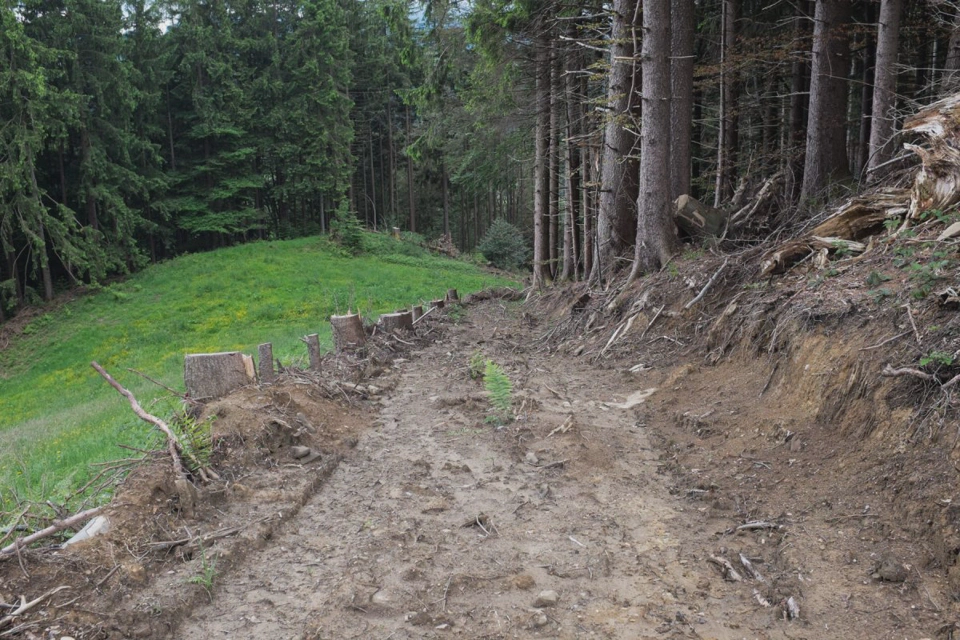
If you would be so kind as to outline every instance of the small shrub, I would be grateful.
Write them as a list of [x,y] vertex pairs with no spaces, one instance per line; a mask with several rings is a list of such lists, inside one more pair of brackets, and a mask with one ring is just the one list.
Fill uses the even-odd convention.
[[469,361],[469,372],[471,379],[478,380],[482,378],[484,374],[486,363],[483,353],[479,350],[473,352]]
[[920,359],[919,362],[921,366],[926,366],[932,364],[947,366],[953,365],[954,361],[954,357],[951,353],[940,351],[932,351]]
[[502,219],[497,219],[488,229],[477,248],[489,262],[498,268],[509,270],[516,270],[523,266],[529,259],[530,251],[525,242],[519,229]]
[[363,251],[363,227],[354,212],[350,211],[347,205],[343,203],[338,207],[330,224],[331,236],[339,245],[356,255]]

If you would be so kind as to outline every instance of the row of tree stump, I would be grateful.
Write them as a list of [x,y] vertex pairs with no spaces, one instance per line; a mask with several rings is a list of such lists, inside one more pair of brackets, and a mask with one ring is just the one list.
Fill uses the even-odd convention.
[[[194,400],[209,400],[223,397],[238,388],[256,382],[258,378],[261,383],[274,381],[277,375],[274,363],[272,343],[265,343],[258,346],[258,361],[256,368],[252,357],[237,351],[185,355],[184,366],[184,379],[187,395]],[[432,300],[425,314],[423,305],[416,305],[409,309],[402,309],[392,313],[382,314],[378,325],[371,330],[389,333],[411,331],[419,320],[436,309],[443,309],[447,304],[458,303],[460,299],[456,289],[449,289],[445,298]],[[330,317],[334,345],[337,353],[356,353],[366,345],[367,331],[359,313],[345,315],[335,315]],[[303,338],[308,350],[310,370],[320,372],[322,358],[318,334],[310,334]]]

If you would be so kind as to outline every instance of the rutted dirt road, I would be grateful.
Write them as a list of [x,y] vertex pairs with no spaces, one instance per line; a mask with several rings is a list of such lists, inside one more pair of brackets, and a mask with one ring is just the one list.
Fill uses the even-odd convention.
[[[687,393],[677,381],[691,370],[659,366],[640,374],[595,369],[584,361],[536,349],[534,331],[503,303],[490,302],[474,308],[439,341],[400,362],[378,383],[388,387],[377,423],[361,434],[356,448],[294,518],[281,527],[270,544],[217,581],[210,604],[196,609],[174,634],[183,638],[529,638],[931,638],[943,623],[927,585],[911,578],[890,584],[869,578],[869,545],[863,528],[845,534],[864,543],[860,563],[838,541],[847,526],[791,512],[787,503],[746,506],[731,486],[748,484],[776,465],[802,470],[802,449],[777,441],[778,459],[739,455],[734,463],[709,441],[721,429],[751,433],[750,408],[739,408],[733,388],[754,399],[767,374],[711,367],[692,407],[710,404],[713,418],[698,414],[680,419]],[[518,420],[499,429],[484,422],[488,409],[480,384],[470,379],[468,361],[476,350],[503,366],[514,383]],[[773,513],[785,527],[732,532],[734,526]],[[655,428],[674,429],[679,424],[707,444],[679,444]],[[690,467],[697,454],[705,464],[730,470],[728,475]],[[730,560],[739,581],[709,559]],[[801,618],[789,621],[786,602],[792,596]],[[742,553],[759,575],[752,579],[739,558]]]

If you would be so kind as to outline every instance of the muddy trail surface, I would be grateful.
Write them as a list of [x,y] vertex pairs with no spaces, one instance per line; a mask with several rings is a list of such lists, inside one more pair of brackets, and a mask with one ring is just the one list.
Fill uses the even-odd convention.
[[[734,364],[705,368],[669,361],[637,368],[634,361],[598,369],[584,359],[552,353],[537,340],[546,331],[516,305],[492,301],[473,307],[435,343],[396,362],[379,383],[389,388],[371,425],[360,432],[357,444],[294,517],[280,525],[267,543],[215,581],[208,604],[196,606],[171,635],[184,638],[589,638],[932,638],[951,633],[940,583],[916,567],[909,537],[885,518],[882,506],[862,487],[846,487],[825,460],[839,455],[825,450],[805,421],[804,409],[773,390],[761,399],[770,372]],[[486,420],[492,411],[482,383],[470,377],[470,362],[477,352],[501,366],[513,382],[514,420],[498,427]]]

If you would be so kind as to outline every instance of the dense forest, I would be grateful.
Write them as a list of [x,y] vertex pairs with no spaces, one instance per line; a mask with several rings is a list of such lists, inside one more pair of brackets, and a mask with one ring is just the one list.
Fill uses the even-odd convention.
[[534,282],[591,278],[599,282],[632,265],[635,276],[662,265],[676,249],[670,202],[683,193],[726,211],[735,223],[729,237],[758,238],[784,216],[803,216],[832,195],[861,188],[903,163],[895,135],[905,113],[956,88],[960,57],[960,7],[938,0],[752,2],[748,0],[620,0],[567,4],[542,0],[410,3],[400,0],[4,0],[0,22],[0,321],[65,287],[102,280],[178,254],[263,238],[283,238],[325,232],[336,217],[352,216],[372,230],[400,228],[466,251],[474,249],[496,220],[502,238],[514,233],[532,246]]

